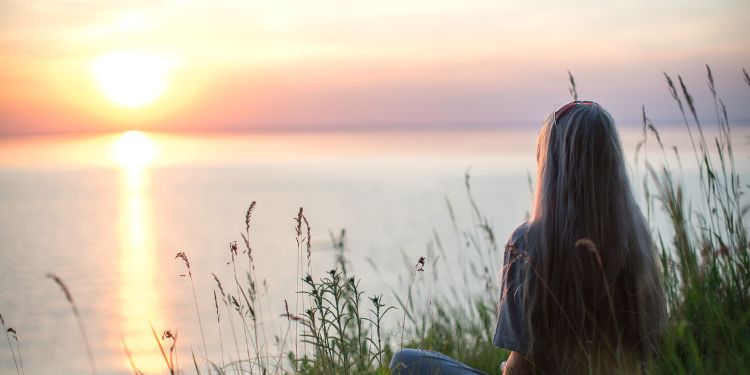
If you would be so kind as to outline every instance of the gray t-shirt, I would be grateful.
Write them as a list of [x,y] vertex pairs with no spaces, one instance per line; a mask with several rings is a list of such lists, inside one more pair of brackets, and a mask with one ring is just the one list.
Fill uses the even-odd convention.
[[528,344],[529,338],[523,301],[524,261],[521,256],[523,252],[524,240],[528,227],[528,223],[524,223],[515,230],[511,236],[505,249],[502,273],[502,291],[498,311],[498,320],[493,340],[495,346],[517,352],[524,355],[528,354]]

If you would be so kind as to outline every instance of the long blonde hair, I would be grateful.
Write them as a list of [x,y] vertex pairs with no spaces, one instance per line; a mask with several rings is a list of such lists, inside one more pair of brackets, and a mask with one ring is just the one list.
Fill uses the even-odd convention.
[[609,372],[613,367],[644,362],[655,353],[666,318],[666,308],[656,252],[648,226],[634,198],[629,181],[620,140],[612,118],[599,104],[588,102],[584,105],[576,103],[560,113],[549,115],[537,140],[538,176],[532,216],[525,240],[526,264],[524,297],[530,340],[529,356],[532,363],[545,373]]

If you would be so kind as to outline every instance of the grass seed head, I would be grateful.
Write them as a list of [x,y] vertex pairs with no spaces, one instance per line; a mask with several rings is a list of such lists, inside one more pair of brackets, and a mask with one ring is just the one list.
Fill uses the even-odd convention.
[[174,336],[171,330],[164,330],[161,337],[163,341],[164,340],[169,339],[174,339]]
[[311,229],[308,221],[306,217],[307,216],[302,215],[302,218],[304,222],[306,229],[306,252],[308,268],[310,267],[311,259]]
[[240,312],[242,311],[242,307],[241,306],[234,296],[230,295],[229,296],[231,304],[233,304],[238,312]]
[[73,298],[69,290],[64,282],[57,275],[50,273],[49,272],[46,276],[49,278],[53,279],[53,281],[59,285],[65,295],[66,298],[69,303],[74,304]]
[[220,317],[219,313],[218,300],[216,290],[214,290],[213,293],[214,298],[215,306],[217,317],[217,321],[219,321]]
[[301,237],[302,233],[301,229],[303,213],[303,207],[300,207],[296,218],[294,218],[297,224],[295,230],[298,237]]
[[175,257],[175,259],[179,259],[178,258],[183,260],[188,270],[192,269],[191,268],[190,263],[187,256],[185,252],[178,252]]
[[215,273],[212,273],[212,275],[217,284],[218,287],[223,298],[226,298],[226,295],[223,288],[222,284],[219,279]]
[[236,241],[232,241],[234,242],[230,242],[230,253],[232,261],[233,262],[238,253],[238,245]]
[[246,213],[245,221],[246,225],[246,231],[249,232],[249,228],[252,215],[252,213],[256,205],[256,201],[252,201]]

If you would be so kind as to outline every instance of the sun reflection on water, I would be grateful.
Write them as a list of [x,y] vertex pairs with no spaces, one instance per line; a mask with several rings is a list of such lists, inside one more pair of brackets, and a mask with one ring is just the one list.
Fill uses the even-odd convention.
[[[123,134],[112,146],[112,158],[121,166],[119,238],[119,262],[121,277],[119,292],[120,314],[117,323],[122,333],[124,341],[132,355],[134,363],[143,372],[163,371],[164,364],[150,330],[149,323],[158,328],[164,326],[159,294],[155,285],[156,265],[153,230],[152,206],[148,176],[148,166],[154,158],[156,150],[154,142],[143,132],[130,131]],[[123,364],[129,368],[130,364],[126,360]]]

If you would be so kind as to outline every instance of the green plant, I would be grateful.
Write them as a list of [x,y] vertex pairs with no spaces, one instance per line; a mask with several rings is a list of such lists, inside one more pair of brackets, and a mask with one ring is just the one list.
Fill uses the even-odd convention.
[[287,313],[288,317],[303,325],[305,329],[302,342],[312,345],[314,351],[312,357],[293,360],[295,371],[303,373],[341,374],[358,374],[375,372],[383,366],[383,354],[389,350],[382,337],[382,318],[394,307],[388,307],[382,303],[382,296],[369,297],[372,306],[367,312],[367,316],[362,316],[362,296],[364,292],[359,289],[359,282],[334,269],[316,281],[309,275],[302,279],[309,289],[303,292],[310,300],[310,307],[304,312],[304,316],[293,316]]
[[[644,144],[650,131],[655,137],[664,158],[664,166],[658,171],[644,160],[656,192],[655,199],[660,202],[673,233],[656,232],[668,298],[670,319],[660,356],[651,365],[654,372],[667,374],[676,373],[747,373],[750,369],[750,341],[746,340],[750,332],[750,252],[746,228],[743,219],[748,206],[743,206],[740,176],[735,167],[731,129],[724,102],[718,97],[711,68],[706,65],[708,86],[714,100],[718,132],[712,143],[715,149],[709,146],[691,95],[682,77],[678,76],[679,91],[670,75],[664,74],[670,93],[676,102],[691,140],[699,178],[699,209],[691,211],[685,193],[669,164],[659,134],[643,110]],[[692,118],[692,125],[688,118],[686,106]],[[679,155],[674,148],[676,160],[680,163]],[[693,137],[693,127],[698,133]],[[646,189],[646,200],[650,199]]]

